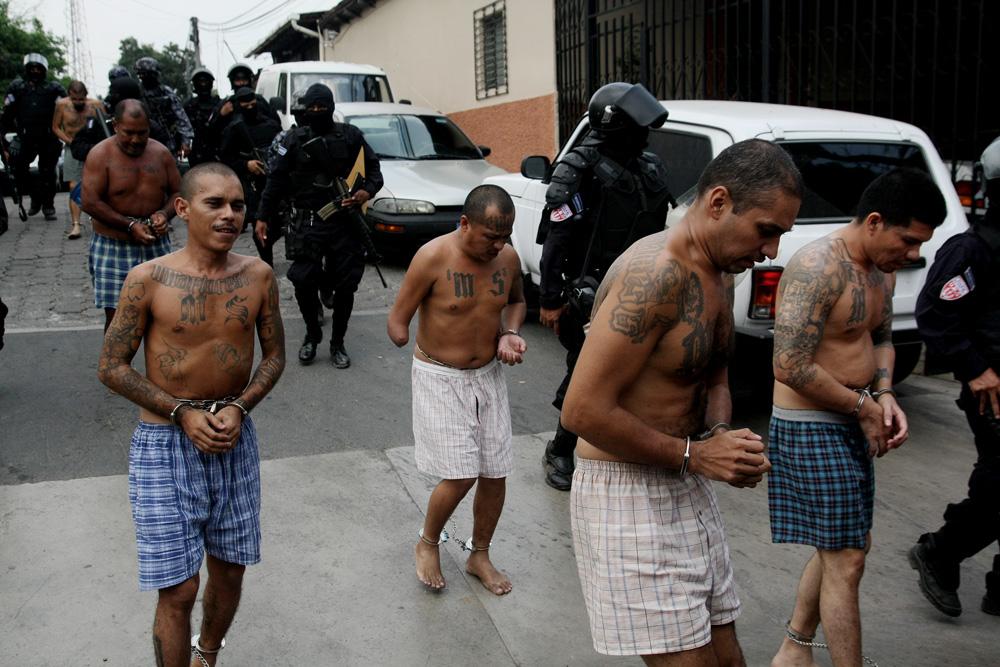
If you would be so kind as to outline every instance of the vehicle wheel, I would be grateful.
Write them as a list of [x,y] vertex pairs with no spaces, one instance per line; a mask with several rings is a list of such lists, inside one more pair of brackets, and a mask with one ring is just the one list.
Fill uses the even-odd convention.
[[922,344],[918,342],[914,343],[903,344],[895,346],[895,363],[893,375],[893,385],[898,384],[911,374],[919,361],[922,350]]

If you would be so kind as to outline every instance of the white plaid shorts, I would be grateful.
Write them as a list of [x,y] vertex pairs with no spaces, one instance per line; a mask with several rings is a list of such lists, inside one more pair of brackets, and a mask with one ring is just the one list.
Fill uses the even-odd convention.
[[506,383],[500,363],[496,359],[481,368],[464,370],[435,365],[414,358],[412,369],[412,415],[416,463],[419,470],[445,479],[500,478],[509,476],[512,471],[512,436],[510,411]]
[[711,626],[725,625],[739,617],[740,609],[723,523],[711,483],[697,475],[684,476],[647,465],[579,459],[573,478],[570,503],[574,547],[595,650],[606,655],[643,655],[681,652],[704,646],[711,641]]

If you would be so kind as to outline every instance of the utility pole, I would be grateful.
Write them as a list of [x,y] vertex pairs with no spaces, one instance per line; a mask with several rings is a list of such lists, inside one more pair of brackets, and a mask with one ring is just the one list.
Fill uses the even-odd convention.
[[197,17],[190,17],[191,31],[189,39],[192,46],[193,56],[193,60],[196,68],[203,66],[201,55],[198,21]]
[[91,56],[87,40],[86,18],[81,6],[80,0],[67,0],[65,11],[65,15],[69,32],[69,72],[71,77],[81,81],[89,86],[95,83]]

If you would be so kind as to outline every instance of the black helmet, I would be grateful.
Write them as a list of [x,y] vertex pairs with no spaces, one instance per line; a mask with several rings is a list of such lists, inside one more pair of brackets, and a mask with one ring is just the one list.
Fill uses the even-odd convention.
[[640,84],[631,84],[620,82],[614,82],[603,86],[597,90],[590,100],[588,108],[588,116],[592,128],[605,132],[613,132],[635,126],[657,128],[663,125],[669,114],[654,96]]
[[109,69],[108,76],[109,82],[119,78],[130,77],[128,70],[124,66],[120,65],[114,65]]
[[135,64],[134,67],[136,74],[139,75],[150,73],[154,73],[158,75],[160,72],[160,65],[156,59],[147,56],[138,59]]
[[249,65],[245,63],[239,62],[233,65],[229,70],[226,77],[232,82],[236,73],[242,70],[245,72],[247,80],[252,80],[253,71]]

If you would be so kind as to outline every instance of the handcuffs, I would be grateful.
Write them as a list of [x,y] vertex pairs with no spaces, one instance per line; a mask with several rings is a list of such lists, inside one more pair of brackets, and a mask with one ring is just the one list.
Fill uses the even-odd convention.
[[237,397],[228,397],[216,400],[210,399],[179,399],[178,403],[171,412],[169,416],[170,422],[176,426],[179,426],[178,419],[178,413],[181,408],[186,407],[190,407],[194,409],[208,412],[210,414],[216,414],[224,408],[231,405],[236,407],[242,412],[244,419],[248,416],[249,410],[244,402]]

